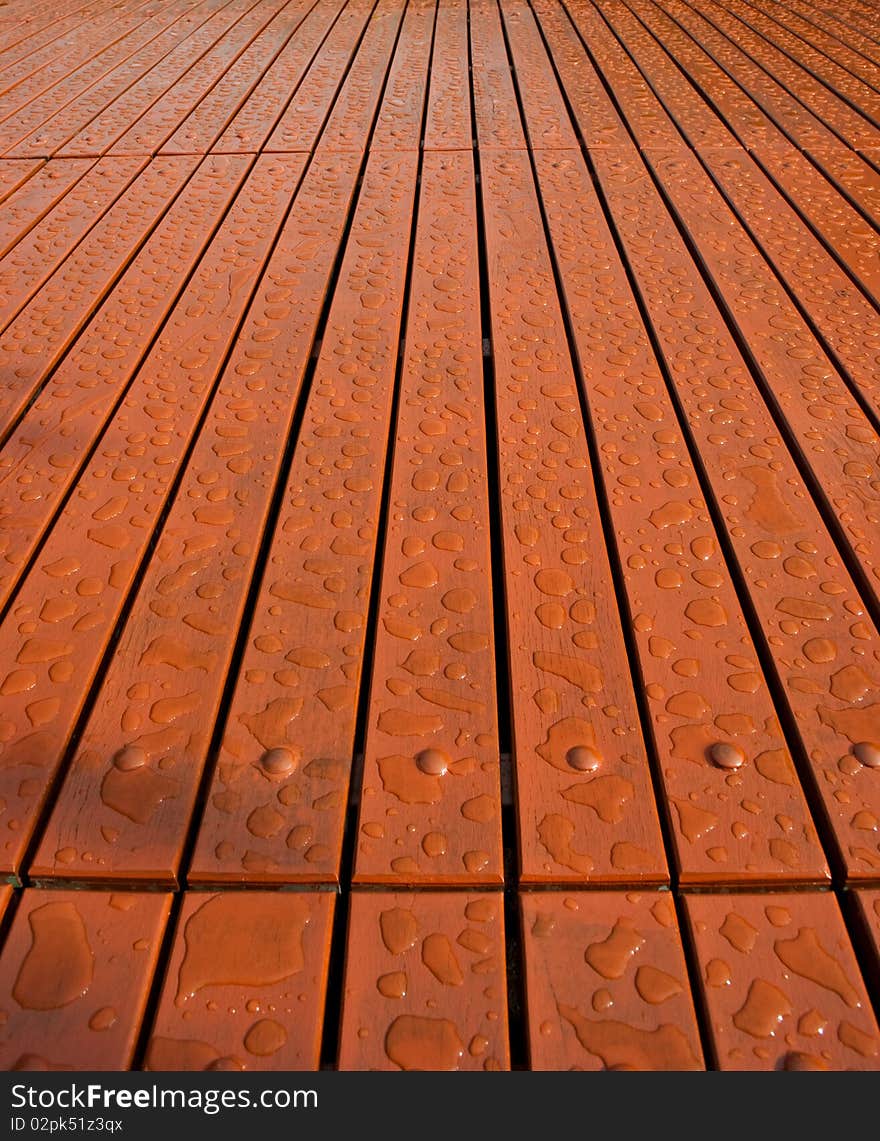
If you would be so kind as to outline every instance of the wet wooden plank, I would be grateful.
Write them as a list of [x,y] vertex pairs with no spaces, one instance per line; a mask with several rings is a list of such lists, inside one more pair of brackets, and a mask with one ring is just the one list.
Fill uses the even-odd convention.
[[865,951],[865,979],[869,986],[870,993],[874,994],[880,984],[880,889],[861,889],[850,893],[845,901],[850,907],[849,916],[855,916],[855,922],[850,923],[850,930],[855,941],[860,939]]
[[[207,95],[212,94],[248,53],[254,42],[264,34],[267,24],[274,29],[276,17],[291,4],[294,21],[300,19],[309,9],[313,0],[263,0],[252,8],[208,51],[189,67],[175,83],[105,149],[109,154],[154,154],[188,116],[193,108]],[[72,153],[78,153],[75,138],[66,147]],[[260,66],[251,58],[250,69]]]
[[0,256],[4,255],[58,203],[93,165],[93,160],[84,159],[43,162],[39,159],[3,160],[1,168],[4,179],[3,209],[0,218]]
[[5,329],[28,302],[46,283],[57,268],[137,176],[146,164],[146,160],[140,158],[103,159],[90,167],[46,216],[26,233],[0,261],[0,329]]
[[[310,150],[320,132],[323,146],[337,150],[363,151],[372,124],[405,6],[403,0],[379,0],[344,82],[336,96],[339,80],[338,64],[331,56],[331,65],[323,61],[310,71],[287,107],[265,145],[267,151],[287,151]],[[325,130],[321,132],[328,108],[333,102],[333,115]]]
[[509,1068],[506,981],[502,897],[500,893],[479,894],[434,892],[418,894],[373,892],[353,894],[350,910],[338,1069],[343,1070],[501,1070]]
[[524,143],[498,6],[493,0],[471,0],[469,6],[472,73],[471,77],[477,142],[480,150],[522,148]]
[[876,71],[863,59],[803,20],[783,6],[767,4],[750,0],[749,4],[740,4],[728,9],[771,42],[866,117],[876,126],[880,120],[880,93],[875,88],[877,81]]
[[[868,589],[880,598],[880,509],[869,486],[880,454],[880,436],[874,422],[869,418],[757,250],[738,224],[716,188],[701,175],[693,157],[652,156],[649,160],[656,175],[663,181],[677,218],[695,244],[695,250],[717,289],[722,305],[758,367],[762,396],[791,441],[790,446],[810,474],[812,496],[839,520],[837,538],[848,546],[855,562],[861,566]],[[875,398],[877,390],[864,374]]]
[[[760,250],[800,306],[824,350],[833,352],[843,375],[848,377],[855,391],[880,415],[880,384],[877,379],[876,310],[852,284],[841,269],[770,184],[750,155],[728,138],[728,145],[703,149],[702,164]],[[695,104],[692,89],[632,17],[620,12],[611,18],[614,27],[671,115],[689,117]],[[635,112],[630,116],[637,138],[641,135]],[[700,170],[691,163],[689,169]]]
[[[431,58],[436,10],[436,0],[409,0],[388,76],[384,95],[370,143],[371,149],[393,151],[421,149],[421,131],[428,80],[428,69]],[[349,145],[356,146],[356,138],[350,138]]]
[[[386,451],[389,435],[417,168],[410,146],[396,154],[374,151],[369,158],[286,484],[238,677],[188,879],[192,882],[328,882],[337,877],[345,820],[364,647],[366,607],[370,594]],[[338,144],[353,102],[336,103],[319,151],[327,159],[348,152]],[[350,91],[359,115],[374,112],[381,88],[376,76],[368,87],[358,74]],[[410,117],[411,131],[420,132],[421,117]],[[357,378],[341,389],[338,376]],[[326,537],[306,533],[323,526]]]
[[626,127],[613,105],[595,68],[586,65],[583,44],[566,13],[555,0],[534,0],[532,7],[560,75],[576,122],[579,138],[590,151],[596,146],[627,147],[630,142]]
[[473,130],[471,122],[468,29],[468,6],[465,0],[440,0],[437,15],[424,139],[424,150],[448,150],[471,149],[473,142]]
[[7,116],[73,72],[89,66],[95,57],[106,56],[113,59],[133,49],[126,43],[130,36],[137,45],[139,28],[146,23],[149,28],[151,18],[162,9],[161,0],[142,0],[123,5],[109,12],[105,10],[86,22],[78,21],[78,26],[70,26],[53,40],[13,61],[0,56],[0,91],[3,95],[3,117]]
[[[205,420],[101,691],[98,709],[82,735],[80,751],[62,797],[71,805],[86,798],[114,835],[106,846],[95,832],[88,844],[93,854],[106,853],[106,876],[174,880],[232,655],[271,502],[329,280],[333,252],[343,230],[359,164],[335,155],[314,164],[299,191]],[[125,809],[146,787],[146,772],[140,769],[127,778],[119,774],[120,758],[134,752],[159,765],[152,780],[165,792],[148,811]],[[251,824],[265,839],[275,834],[282,818],[267,808],[253,814]],[[172,741],[162,730],[162,711],[174,709]],[[282,692],[291,679],[278,670],[272,679]],[[324,228],[323,249],[315,250],[315,230]],[[95,795],[100,771],[103,806]],[[180,636],[181,619],[189,629],[185,641]],[[175,760],[159,757],[172,747]],[[216,800],[228,809],[232,796]],[[295,288],[297,302],[284,304]]]
[[89,4],[84,4],[79,0],[62,0],[49,11],[38,10],[30,6],[25,10],[7,10],[0,26],[0,60],[13,60],[38,49],[44,44],[64,34],[65,30],[79,22],[89,19],[102,8],[102,0]]
[[421,177],[421,192],[390,490],[391,511],[386,532],[376,641],[371,669],[364,770],[355,872],[355,882],[471,884],[503,882],[498,728],[496,706],[491,575],[474,174],[470,153],[426,154]]
[[530,1070],[702,1070],[703,1058],[680,932],[670,893],[577,892],[520,894]]
[[[732,134],[750,151],[753,160],[822,241],[837,261],[843,264],[876,305],[880,302],[880,237],[847,200],[819,172],[806,156],[794,147],[696,43],[654,5],[640,0],[631,0],[629,5],[686,73],[698,84],[714,112],[721,116]],[[686,95],[680,82],[664,83],[664,77],[672,74],[667,67],[657,68],[658,53],[651,51],[651,76],[660,91],[695,150],[701,151],[700,139],[712,114],[702,103]],[[716,133],[710,139],[716,145],[730,146],[730,136]],[[680,93],[676,99],[672,94],[673,88]]]
[[[252,95],[265,76],[291,45],[298,45],[304,58],[308,60],[308,45],[314,45],[313,32],[307,22],[310,17],[325,10],[313,1],[309,3],[287,3],[210,90],[185,117],[174,131],[158,149],[159,153],[206,153],[241,108],[250,104]],[[288,82],[292,87],[297,77],[288,73]],[[305,52],[301,42],[304,29],[306,39]],[[123,138],[117,146],[122,148],[126,142]]]
[[108,70],[99,58],[91,60],[18,109],[0,124],[0,149],[12,153],[49,155],[81,126],[85,124],[117,95],[160,60],[183,38],[208,19],[217,6],[216,0],[204,0],[194,5],[187,0],[182,3],[177,0],[174,4],[165,4],[154,22],[155,28],[133,52],[111,55],[111,66]]
[[576,385],[528,162],[523,152],[489,152],[482,161],[482,191],[485,215],[497,413],[508,642],[521,871],[524,882],[663,882],[666,872],[649,772],[598,505]]
[[305,893],[228,892],[221,894],[187,893],[183,900],[160,999],[147,1047],[143,1069],[158,1071],[294,1071],[318,1070],[335,895],[329,892]]
[[809,156],[818,168],[876,225],[880,218],[875,173],[826,126],[813,116],[774,78],[755,64],[750,57],[699,13],[681,0],[656,0],[657,6],[675,19],[741,89],[762,113],[783,132],[787,139]]
[[723,1070],[876,1070],[880,1050],[880,1034],[835,897],[826,893],[773,894],[761,895],[695,895],[684,898],[689,930],[695,945],[702,1000],[707,1011],[716,1067]]
[[[263,147],[294,94],[302,84],[325,82],[333,94],[342,80],[346,66],[367,24],[373,8],[373,0],[351,0],[346,5],[340,0],[325,0],[318,3],[303,22],[297,33],[261,78],[257,86],[213,145],[215,152],[253,151]],[[316,99],[317,107],[328,107],[332,94],[324,101]],[[176,134],[165,146],[168,150],[176,145]]]
[[792,96],[851,147],[874,146],[880,141],[880,131],[875,124],[852,108],[836,93],[841,82],[837,75],[833,89],[816,79],[806,67],[802,55],[797,61],[757,32],[763,29],[760,14],[750,9],[748,22],[727,7],[712,0],[702,0],[701,9],[708,19],[745,52],[761,67],[787,89]]
[[[763,775],[766,757],[780,750],[790,774],[793,770],[760,663],[689,451],[589,175],[576,150],[535,152],[538,186],[547,219],[585,391],[591,432],[595,438],[637,651],[638,680],[649,699],[654,745],[660,765],[681,882],[822,880],[828,873],[805,799],[796,782],[784,788]],[[520,7],[514,51],[518,73],[528,70],[540,89],[550,84],[549,64],[525,10]],[[730,794],[789,818],[793,824],[784,841],[743,823],[743,811]],[[541,119],[544,102],[522,86],[526,123]],[[655,473],[654,479],[641,479],[641,470]],[[508,0],[506,15],[519,7]]]
[[[634,178],[630,164],[597,157],[599,177],[708,478],[716,489],[716,501],[766,637],[766,644],[809,759],[829,821],[839,837],[839,857],[850,875],[866,875],[876,868],[878,849],[856,819],[857,811],[876,811],[871,775],[851,752],[870,730],[871,684],[863,678],[865,663],[877,651],[876,629],[779,434],[686,251],[645,176]],[[761,762],[771,782],[777,774],[789,785],[797,779],[791,770],[775,772],[773,752]],[[691,292],[689,305],[677,304],[671,283]],[[744,463],[738,450],[747,444],[749,456]],[[862,689],[851,687],[862,678]],[[725,446],[735,440],[734,452]]]
[[0,923],[4,919],[13,897],[14,890],[11,884],[3,884],[0,888]]
[[553,150],[577,148],[577,140],[573,132],[562,92],[549,65],[545,49],[529,6],[517,0],[504,0],[501,7],[522,106],[528,105],[530,111],[524,117],[524,125],[530,148],[535,151],[547,149]]
[[4,1011],[3,1035],[0,1041],[0,1067],[15,1070],[125,1070],[131,1064],[172,898],[160,893],[125,893],[41,891],[34,889],[23,892],[0,958],[0,1002]]
[[[2,351],[10,377],[0,409],[4,424],[13,425],[0,453],[0,602],[7,602],[64,496],[73,484],[171,308],[247,172],[246,159],[217,157],[206,160],[186,185],[80,336],[78,343],[63,355],[85,316],[73,302],[84,292],[90,305],[101,298],[101,263],[119,242],[111,228],[99,226],[96,245],[88,238],[60,270],[60,280],[43,289],[10,329]],[[153,201],[138,187],[140,199],[123,201],[121,236],[137,242],[191,173],[198,159],[176,157],[152,163],[139,181],[153,180]],[[45,325],[59,295],[66,298],[63,318]],[[118,270],[111,257],[108,276]]]
[[806,39],[820,46],[822,50],[858,74],[863,74],[866,60],[880,66],[880,44],[876,35],[872,38],[859,31],[851,25],[844,25],[833,10],[827,10],[801,0],[787,0],[784,10],[774,17],[796,31]]
[[13,148],[14,153],[81,154],[100,154],[199,60],[218,41],[254,7],[254,0],[232,0],[221,4],[211,3],[205,11],[200,8],[191,14],[195,27],[187,27],[188,16],[168,30],[168,34],[155,41],[125,64],[120,73],[113,73],[49,119],[33,124],[31,133]]
[[0,203],[4,203],[31,177],[45,164],[39,159],[0,159]]
[[[0,630],[0,660],[25,669],[17,692],[4,703],[4,780],[10,781],[6,819],[16,821],[20,831],[8,833],[4,859],[7,868],[17,866],[66,747],[159,515],[216,383],[218,371],[233,340],[272,241],[282,221],[299,174],[299,164],[269,157],[258,162],[220,229],[77,484],[77,489],[50,533]],[[50,846],[43,862],[54,863],[56,848]]]
[[417,165],[414,153],[374,153],[368,164],[272,538],[193,859],[189,882],[333,882],[338,872],[352,758],[367,609],[375,558],[376,532],[390,422]]

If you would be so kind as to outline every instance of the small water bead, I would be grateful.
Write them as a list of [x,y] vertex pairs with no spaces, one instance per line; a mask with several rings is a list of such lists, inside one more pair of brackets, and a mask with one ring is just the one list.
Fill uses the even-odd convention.
[[292,772],[296,767],[298,760],[298,754],[292,749],[285,746],[279,746],[266,751],[260,759],[260,763],[265,772],[272,776],[280,776]]
[[866,741],[857,743],[853,746],[852,751],[857,760],[864,766],[870,768],[880,768],[880,743]]
[[601,756],[596,750],[588,746],[575,746],[567,751],[566,760],[569,766],[576,771],[587,773],[596,771],[599,767],[601,762]]
[[745,762],[745,755],[741,749],[734,745],[724,742],[719,742],[712,745],[709,751],[709,755],[713,764],[721,769],[733,770],[740,768]]
[[435,776],[442,776],[447,772],[450,761],[449,756],[440,749],[428,748],[418,753],[415,759],[417,767],[425,774]]
[[144,766],[147,761],[147,754],[142,748],[132,745],[127,745],[116,753],[113,760],[113,764],[119,771],[126,772],[135,770]]

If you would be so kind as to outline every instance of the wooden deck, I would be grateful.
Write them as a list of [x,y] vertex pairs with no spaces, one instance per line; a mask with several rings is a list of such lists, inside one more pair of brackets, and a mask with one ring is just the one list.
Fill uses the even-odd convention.
[[880,111],[880,7],[865,0],[231,0],[8,0],[0,11],[0,843],[5,918],[0,973],[0,1067],[23,1069],[880,1069]]

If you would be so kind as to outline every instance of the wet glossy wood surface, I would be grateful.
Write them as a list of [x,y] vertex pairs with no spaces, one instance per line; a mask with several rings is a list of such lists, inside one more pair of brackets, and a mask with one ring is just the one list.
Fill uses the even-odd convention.
[[60,0],[53,8],[10,0],[0,14],[0,875],[0,1066],[125,1069],[880,1069],[872,1004],[880,992],[880,25],[870,4],[787,0]]

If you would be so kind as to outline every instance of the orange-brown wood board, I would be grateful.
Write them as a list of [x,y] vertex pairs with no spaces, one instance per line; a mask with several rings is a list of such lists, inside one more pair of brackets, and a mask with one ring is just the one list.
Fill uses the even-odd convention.
[[869,0],[577,0],[8,0],[0,12],[0,1066],[20,1068],[242,1070],[880,1069],[880,405],[880,36]]

